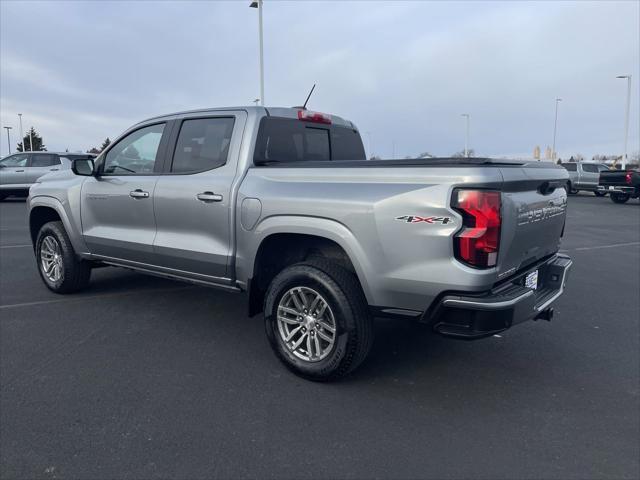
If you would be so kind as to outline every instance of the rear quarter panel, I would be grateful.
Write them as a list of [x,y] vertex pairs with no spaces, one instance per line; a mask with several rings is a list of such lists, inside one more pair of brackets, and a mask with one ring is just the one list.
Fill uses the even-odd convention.
[[[248,229],[236,222],[238,244],[236,266],[237,280],[244,281],[253,276],[254,257],[262,241],[273,233],[300,233],[325,237],[337,242],[350,257],[370,305],[425,310],[434,298],[444,290],[481,291],[496,282],[496,269],[478,270],[467,267],[454,260],[452,236],[461,226],[461,217],[449,207],[451,192],[456,186],[500,186],[502,179],[500,168],[450,167],[444,168],[428,167],[388,168],[250,168],[240,188],[236,207],[240,210],[245,199],[254,198],[260,203],[260,212],[254,226]],[[406,221],[411,216],[433,221]]]

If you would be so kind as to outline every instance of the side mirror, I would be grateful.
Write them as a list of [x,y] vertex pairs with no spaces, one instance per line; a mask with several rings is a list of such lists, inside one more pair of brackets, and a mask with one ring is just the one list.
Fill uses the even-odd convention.
[[74,174],[82,176],[93,176],[95,167],[93,159],[87,158],[89,159],[75,159],[72,164],[71,168]]

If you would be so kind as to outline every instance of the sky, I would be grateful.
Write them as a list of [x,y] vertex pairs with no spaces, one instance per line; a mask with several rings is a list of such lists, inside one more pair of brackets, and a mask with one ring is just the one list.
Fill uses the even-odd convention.
[[[425,151],[442,157],[464,149],[465,121],[461,114],[470,113],[470,146],[478,156],[531,157],[536,144],[543,150],[553,142],[555,98],[560,97],[556,146],[559,157],[622,154],[627,86],[617,75],[632,74],[629,153],[640,150],[639,98],[640,64],[640,1],[515,2],[288,1],[264,0],[265,101],[267,106],[301,105],[314,82],[318,85],[307,107],[347,118],[358,126],[368,152],[384,158],[414,156]],[[34,125],[49,150],[85,151],[119,135],[132,124],[155,115],[196,108],[247,105],[259,96],[258,39],[257,10],[248,8],[250,1],[43,1],[0,1],[0,125],[11,127],[12,152],[19,137],[18,113],[22,113],[24,130]],[[7,155],[6,130],[1,130],[0,155]]]

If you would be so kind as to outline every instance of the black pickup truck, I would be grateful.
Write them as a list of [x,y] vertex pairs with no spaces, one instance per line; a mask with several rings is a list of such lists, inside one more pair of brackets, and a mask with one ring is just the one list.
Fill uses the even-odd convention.
[[611,200],[615,203],[625,203],[631,198],[636,198],[640,197],[640,169],[628,170],[619,171],[615,170],[609,171],[604,171],[600,173],[599,180],[598,191],[602,193],[609,193]]

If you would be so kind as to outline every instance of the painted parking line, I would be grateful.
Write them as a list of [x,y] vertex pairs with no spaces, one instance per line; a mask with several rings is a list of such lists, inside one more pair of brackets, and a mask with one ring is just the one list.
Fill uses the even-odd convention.
[[577,247],[561,250],[565,252],[570,251],[585,251],[598,249],[611,248],[623,247],[632,246],[640,246],[640,242],[630,242],[626,243],[613,244],[605,245],[601,245],[585,247]]
[[0,246],[0,249],[19,248],[32,247],[32,245],[30,244],[25,244],[21,245],[12,245]]
[[70,298],[46,300],[12,304],[4,305],[0,305],[0,310],[5,310],[15,308],[36,306],[43,305],[76,302],[86,300],[91,300],[143,294],[146,293],[162,293],[197,288],[196,286],[188,285],[161,289],[154,289],[138,290],[108,294],[98,295],[77,296]]

